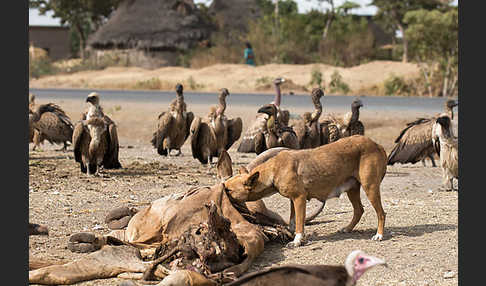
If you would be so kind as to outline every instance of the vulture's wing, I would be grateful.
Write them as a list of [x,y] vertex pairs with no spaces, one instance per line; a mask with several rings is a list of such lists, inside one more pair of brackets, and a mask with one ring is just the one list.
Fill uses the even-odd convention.
[[434,149],[439,157],[440,155],[440,141],[439,136],[437,132],[439,132],[439,129],[437,128],[441,128],[440,124],[435,122],[432,128],[432,138]]
[[255,152],[255,142],[254,142],[256,134],[263,133],[266,129],[266,123],[268,116],[267,114],[259,113],[255,119],[246,131],[240,143],[237,152],[248,153]]
[[281,110],[280,113],[280,119],[279,117],[280,122],[284,125],[282,126],[288,126],[290,118],[290,114],[289,110]]
[[184,142],[189,136],[190,132],[190,127],[192,122],[194,118],[194,116],[193,112],[187,112],[186,115],[186,133],[184,138]]
[[163,113],[159,118],[158,127],[157,131],[153,134],[154,136],[152,140],[152,142],[153,146],[157,148],[157,150],[158,154],[167,156],[168,152],[168,150],[164,148],[163,144],[164,140],[168,135],[169,131],[172,127],[174,123],[174,119],[171,115],[170,113]]
[[240,117],[236,117],[238,118],[234,118],[227,121],[228,125],[228,139],[227,143],[225,147],[225,150],[229,150],[230,147],[240,138],[242,131],[242,121]]
[[422,159],[424,155],[431,150],[433,150],[432,131],[433,121],[429,120],[417,120],[417,121],[409,123],[407,127],[403,130],[397,139],[395,147],[393,148],[388,157],[388,164],[392,165],[397,162],[402,163],[415,163]]
[[288,285],[333,286],[345,285],[349,277],[344,267],[340,266],[312,265],[286,265],[282,266],[272,267],[271,268],[251,273],[243,276],[236,280],[225,285],[230,286],[243,285],[247,286],[252,285],[280,285],[284,286]]
[[[160,124],[161,123],[157,122],[157,129],[153,134],[153,136],[151,140],[151,143],[154,148],[157,148],[157,143],[156,145],[157,137],[158,129]],[[161,117],[162,117],[166,114],[165,110],[164,112],[162,112],[158,115],[157,120],[160,121]]]
[[365,135],[365,128],[363,124],[359,119],[356,123],[352,124],[352,126],[349,126],[350,132],[350,136],[355,135]]
[[191,138],[191,149],[193,158],[197,159],[203,164],[207,164],[208,159],[203,153],[203,148],[208,147],[204,144],[208,144],[207,138],[204,137],[210,136],[210,132],[209,127],[206,123],[202,121],[201,117],[196,116],[193,120],[191,124],[190,130]]
[[74,157],[76,162],[78,162],[82,163],[81,145],[83,141],[83,137],[85,136],[89,136],[89,134],[86,130],[83,121],[78,121],[75,125],[73,132],[72,145],[73,143]]
[[116,125],[112,123],[108,125],[108,132],[106,133],[107,137],[107,151],[104,156],[103,161],[103,167],[107,169],[115,169],[122,168],[118,158],[119,150],[119,144]]

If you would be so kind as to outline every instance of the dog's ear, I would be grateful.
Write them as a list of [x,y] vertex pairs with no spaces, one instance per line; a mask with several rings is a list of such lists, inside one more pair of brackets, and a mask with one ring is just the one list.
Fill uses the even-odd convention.
[[247,167],[241,166],[240,166],[239,170],[239,174],[247,174],[250,172],[245,168]]
[[252,187],[256,184],[259,177],[259,172],[256,172],[254,173],[248,177],[244,183],[245,186]]
[[233,173],[232,168],[232,161],[230,156],[226,150],[223,150],[220,155],[218,159],[217,166],[217,174],[220,179],[231,177]]

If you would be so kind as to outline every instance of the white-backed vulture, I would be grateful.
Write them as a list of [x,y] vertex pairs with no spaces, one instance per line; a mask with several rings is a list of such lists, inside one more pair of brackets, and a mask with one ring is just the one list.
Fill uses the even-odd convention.
[[[106,137],[106,142],[103,160],[102,161],[101,166],[106,169],[117,169],[122,167],[119,161],[119,143],[116,124],[111,118],[104,113],[102,108],[99,103],[100,101],[99,94],[95,92],[90,93],[86,99],[88,106],[87,110],[82,114],[81,121],[87,121],[93,118],[101,118],[104,122],[104,126],[106,130],[103,134],[104,137]],[[75,143],[74,134],[73,135],[73,145]],[[79,163],[81,161],[75,160]]]
[[330,130],[330,141],[323,144],[334,142],[340,138],[355,135],[364,135],[364,126],[359,119],[359,108],[363,106],[362,101],[358,98],[353,100],[351,107],[351,111],[344,114],[345,115],[339,116],[334,114],[330,114],[324,117],[322,123],[327,123],[327,125],[332,124],[340,130],[338,131]]
[[[262,152],[263,146],[256,146],[255,141],[260,142],[263,136],[263,132],[266,132],[266,122],[268,118],[268,114],[257,113],[255,119],[247,129],[245,132],[237,150],[238,152],[247,153],[254,153],[258,154]],[[282,78],[276,78],[274,81],[274,85],[276,90],[276,94],[274,100],[269,104],[273,104],[277,109],[277,119],[281,126],[288,126],[290,115],[289,111],[280,109],[281,97],[281,92],[280,85],[286,80]]]
[[[388,156],[388,165],[392,165],[395,163],[410,163],[414,164],[419,161],[421,161],[425,167],[425,158],[429,158],[432,162],[432,166],[436,167],[435,161],[433,155],[435,152],[432,139],[432,130],[436,120],[440,116],[440,114],[430,118],[419,118],[413,122],[407,123],[407,127],[401,131],[399,135],[395,140],[396,144]],[[447,100],[445,104],[446,114],[448,116],[452,119],[454,118],[453,107],[457,106],[457,102],[454,100]]]
[[[282,126],[280,122],[277,118],[277,107],[273,104],[268,104],[261,107],[258,111],[258,113],[264,113],[268,115],[268,118],[266,122],[266,130],[262,132],[260,136],[255,137],[255,141],[256,153],[259,154],[269,149],[276,147],[287,147],[291,149],[300,149],[298,139],[292,127],[288,126]],[[263,146],[263,148],[259,149],[256,147]]]
[[33,151],[45,140],[49,141],[52,144],[61,144],[65,145],[60,150],[66,151],[69,142],[72,142],[73,126],[71,120],[59,106],[53,103],[42,104],[35,109],[35,111],[30,109],[35,105],[32,101],[29,105],[29,141],[34,143]]
[[320,97],[324,96],[324,92],[319,88],[314,88],[311,93],[311,98],[315,109],[314,112],[305,112],[302,116],[303,118],[291,125],[296,134],[299,143],[300,149],[314,148],[321,145],[321,130],[319,122],[319,119],[322,113],[322,105],[320,101]]
[[436,151],[440,158],[440,167],[442,168],[442,172],[444,181],[444,185],[446,185],[447,189],[453,191],[453,178],[458,179],[458,139],[453,136],[452,132],[451,119],[448,115],[437,118],[434,124],[432,138],[433,136],[434,146]]
[[211,107],[208,117],[204,119],[196,116],[193,121],[190,127],[191,139],[191,147],[193,158],[197,159],[203,164],[212,163],[212,157],[219,157],[223,150],[228,150],[240,137],[242,129],[242,121],[240,117],[229,119],[224,113],[226,106],[226,98],[229,94],[229,92],[226,88],[222,88],[219,97],[219,105],[216,107]]
[[75,162],[80,163],[81,172],[89,174],[87,175],[92,175],[96,174],[98,167],[102,165],[105,154],[108,148],[108,136],[107,136],[108,129],[106,124],[102,117],[93,116],[86,120],[82,120],[77,123],[74,129],[73,138]]
[[173,148],[179,152],[174,156],[179,156],[181,153],[181,148],[188,137],[190,128],[194,115],[192,112],[187,112],[187,107],[184,101],[182,84],[176,84],[176,90],[177,96],[170,104],[167,112],[162,112],[158,117],[157,129],[153,134],[151,142],[154,148],[156,148],[159,155],[168,156]]

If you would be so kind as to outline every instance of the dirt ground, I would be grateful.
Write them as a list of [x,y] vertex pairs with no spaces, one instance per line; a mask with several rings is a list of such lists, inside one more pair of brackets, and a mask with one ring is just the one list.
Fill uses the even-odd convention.
[[[296,249],[289,249],[279,243],[268,243],[263,254],[255,261],[250,270],[255,271],[269,266],[292,263],[311,264],[342,264],[347,255],[353,250],[358,249],[387,260],[389,268],[377,267],[364,274],[357,285],[458,285],[458,192],[446,192],[441,187],[442,180],[440,168],[431,168],[428,160],[426,168],[421,163],[389,166],[381,186],[382,202],[387,215],[386,219],[384,240],[380,242],[370,241],[377,228],[376,215],[365,195],[361,195],[365,213],[353,232],[345,234],[336,232],[352,219],[352,207],[346,195],[328,201],[323,212],[306,228],[308,244]],[[217,182],[215,168],[208,169],[192,157],[188,140],[183,148],[183,156],[170,158],[159,156],[149,143],[152,133],[155,129],[157,115],[168,107],[145,103],[127,103],[120,101],[101,105],[117,124],[121,147],[119,156],[123,169],[102,171],[98,177],[88,177],[80,172],[79,165],[74,161],[72,147],[67,152],[55,151],[62,146],[45,143],[39,151],[31,151],[33,145],[29,145],[29,221],[49,226],[49,236],[29,236],[30,255],[37,257],[70,261],[86,254],[71,253],[66,247],[70,234],[83,231],[105,234],[110,232],[103,220],[108,211],[119,206],[132,206],[140,208],[165,195],[185,191],[194,186],[212,185]],[[382,145],[388,153],[393,146],[393,141],[407,122],[426,115],[413,112],[406,114],[394,114],[390,112],[368,112],[363,109],[360,115],[366,129],[366,135]],[[265,199],[267,206],[285,216],[289,216],[289,201],[277,194]],[[66,100],[56,103],[62,106],[75,123],[86,106],[76,100]],[[226,113],[231,117],[238,116],[243,117],[244,131],[255,115],[255,110],[229,106]],[[229,151],[235,170],[253,159],[255,154],[236,153],[237,141]],[[83,282],[78,285],[117,285],[123,280],[115,278]],[[190,109],[198,116],[206,115],[209,105],[190,105]],[[306,110],[295,110],[290,107],[291,113],[301,114]],[[37,104],[47,103],[39,99]],[[316,202],[310,201],[311,208]],[[329,110],[338,113],[342,110]]]
[[[42,77],[38,79],[31,79],[28,85],[32,88],[54,87],[63,88],[110,88],[121,89],[134,88],[140,83],[156,79],[160,80],[158,89],[171,91],[177,82],[183,82],[185,90],[208,92],[212,92],[226,86],[230,91],[239,93],[268,92],[273,92],[273,86],[268,83],[268,90],[259,89],[264,82],[269,83],[276,77],[283,77],[292,82],[296,87],[303,87],[309,88],[313,69],[317,69],[322,73],[324,85],[330,82],[333,71],[339,71],[343,81],[349,85],[352,94],[371,90],[385,81],[392,74],[406,79],[418,76],[420,71],[417,64],[392,61],[374,61],[362,65],[346,68],[322,64],[293,65],[287,64],[269,64],[255,67],[241,64],[218,64],[198,69],[178,67],[164,67],[152,70],[135,67],[110,67],[104,70],[86,71],[69,74],[61,74]],[[298,88],[294,92],[302,92]],[[142,85],[149,89],[147,84]]]

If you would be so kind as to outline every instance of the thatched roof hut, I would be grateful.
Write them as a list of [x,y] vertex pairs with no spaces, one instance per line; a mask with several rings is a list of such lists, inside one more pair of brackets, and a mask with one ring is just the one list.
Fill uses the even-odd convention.
[[163,52],[170,65],[170,57],[174,58],[173,53],[183,52],[208,39],[213,28],[209,22],[203,17],[192,0],[126,0],[119,4],[117,9],[105,24],[88,39],[88,46],[95,50],[136,50],[151,53],[153,57],[157,52]]

